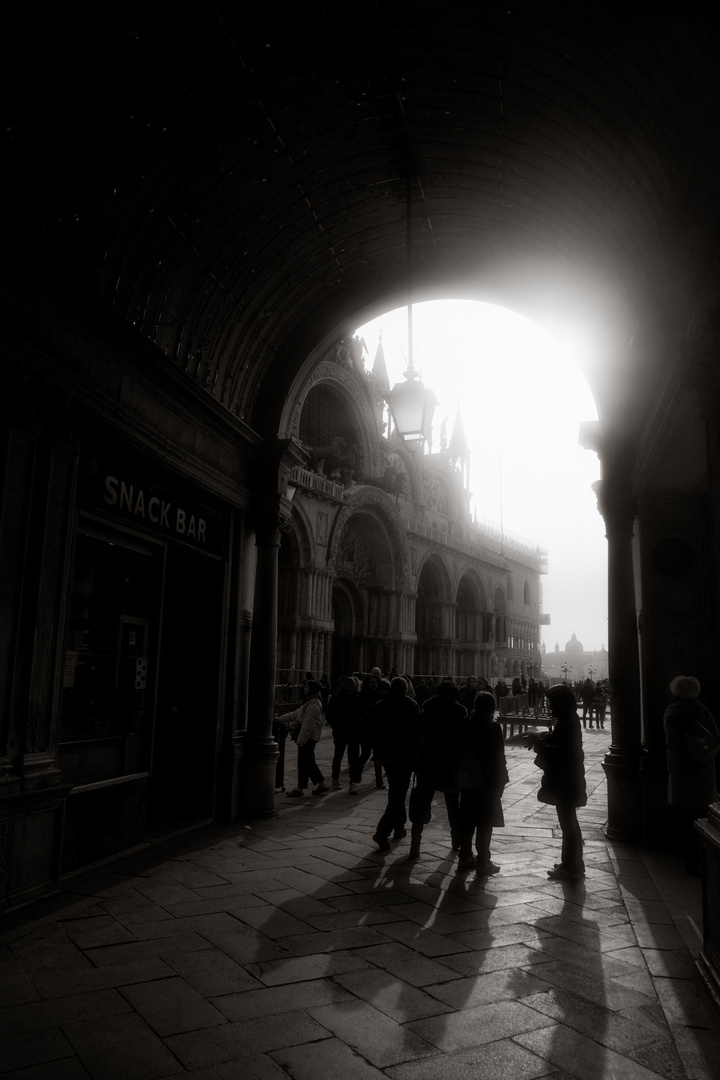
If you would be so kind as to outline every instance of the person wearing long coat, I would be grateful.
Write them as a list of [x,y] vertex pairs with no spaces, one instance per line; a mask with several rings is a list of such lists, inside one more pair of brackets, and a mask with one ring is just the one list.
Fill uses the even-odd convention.
[[[416,784],[410,796],[409,813],[411,824],[411,844],[409,858],[414,859],[419,857],[421,839],[424,827],[431,819],[433,799],[436,791],[456,791],[453,776],[462,753],[463,741],[461,735],[468,711],[459,703],[457,687],[450,681],[444,681],[437,686],[436,693],[423,704],[420,717],[420,733],[416,769]],[[449,821],[452,833],[456,824],[452,815],[452,807],[448,806]]]
[[384,787],[382,768],[374,758],[373,754],[371,714],[374,706],[382,697],[384,692],[381,683],[381,675],[378,668],[373,668],[370,674],[365,677],[360,688],[360,709],[362,725],[361,729],[360,778],[367,762],[373,756],[373,763],[376,788],[380,789]]
[[370,717],[372,743],[376,763],[384,768],[387,779],[388,794],[386,807],[378,823],[373,839],[381,850],[388,850],[390,846],[390,834],[397,841],[404,837],[407,818],[406,799],[415,763],[419,731],[419,709],[414,699],[407,694],[407,684],[404,678],[398,676],[393,678],[388,692],[375,704]]
[[691,676],[677,676],[670,684],[672,699],[665,711],[663,721],[667,748],[668,782],[667,799],[678,825],[679,839],[687,872],[697,876],[700,872],[700,842],[694,826],[696,819],[706,816],[708,807],[717,797],[717,786],[715,760],[720,748],[720,736],[714,717],[698,699],[701,687],[697,679]]
[[[457,809],[455,836],[459,853],[458,869],[475,868],[479,877],[499,873],[500,867],[491,861],[491,842],[494,827],[504,827],[502,795],[509,778],[507,770],[502,729],[495,719],[495,699],[491,692],[481,692],[476,697],[473,710],[464,725],[464,731],[460,733],[461,744],[458,749],[462,754],[453,778],[459,788],[454,800],[451,792],[446,792],[445,799],[449,808],[451,800],[456,801]],[[473,853],[473,838],[475,843],[476,857]],[[468,752],[471,756],[469,760],[465,757]],[[467,763],[467,771],[462,767]]]
[[555,806],[562,835],[562,847],[561,862],[547,872],[549,877],[556,880],[570,880],[582,878],[585,873],[583,854],[583,838],[576,811],[587,803],[582,734],[575,696],[571,687],[565,684],[558,684],[547,690],[547,700],[552,715],[557,720],[549,733],[526,733],[525,745],[536,752],[535,764],[544,771],[537,799]]
[[343,757],[346,751],[349,770],[349,794],[357,794],[361,778],[360,747],[362,732],[361,705],[357,681],[351,674],[343,678],[339,691],[330,697],[326,710],[326,720],[332,732],[334,751],[331,767],[333,788],[341,788],[340,773]]

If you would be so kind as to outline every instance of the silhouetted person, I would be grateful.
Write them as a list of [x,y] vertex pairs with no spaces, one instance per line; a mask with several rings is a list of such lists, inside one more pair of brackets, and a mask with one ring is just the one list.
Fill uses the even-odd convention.
[[594,709],[595,683],[588,677],[582,684],[580,690],[580,697],[582,702],[583,710],[582,715],[583,727],[587,727],[586,722],[589,713],[589,725],[591,730],[593,727],[593,713]]
[[663,721],[667,747],[667,761],[669,774],[667,800],[672,808],[678,826],[680,842],[687,872],[696,876],[700,874],[700,841],[693,825],[698,818],[706,816],[708,807],[717,797],[715,759],[720,749],[720,736],[712,713],[697,699],[701,689],[697,678],[678,676],[670,684],[672,699],[665,711]]
[[356,795],[361,778],[360,745],[362,727],[361,708],[357,679],[350,675],[344,677],[337,693],[331,696],[326,709],[326,720],[332,731],[334,750],[331,768],[332,772],[332,786],[337,789],[341,787],[340,772],[344,755],[347,750],[350,784],[348,793]]
[[552,686],[547,692],[547,699],[551,714],[557,721],[550,732],[538,734],[526,733],[525,746],[536,751],[535,764],[544,771],[537,799],[555,806],[562,835],[562,861],[547,873],[550,878],[560,880],[578,879],[584,876],[583,839],[576,812],[577,808],[586,805],[587,799],[582,741],[582,731],[577,713],[577,703],[572,688],[565,684]]
[[[371,727],[371,715],[373,707],[383,697],[383,689],[381,685],[381,676],[379,668],[373,668],[368,676],[363,680],[360,692],[360,708],[362,724],[360,767],[361,773],[373,753]],[[381,790],[384,786],[381,766],[374,760],[375,783],[376,787]]]
[[[495,721],[495,698],[490,692],[481,692],[476,697],[473,711],[463,725],[461,735],[462,745],[457,748],[463,756],[469,750],[473,756],[470,760],[470,772],[463,770],[465,758],[461,757],[453,777],[458,787],[458,793],[446,792],[445,799],[450,818],[452,803],[455,822],[454,839],[459,850],[458,870],[474,868],[480,877],[498,873],[501,868],[491,861],[491,844],[493,828],[504,826],[502,794],[508,779],[502,729]],[[473,839],[477,856],[473,852]]]
[[383,851],[390,848],[389,840],[391,833],[397,841],[405,835],[405,824],[407,819],[406,798],[415,764],[417,746],[419,737],[419,709],[415,700],[407,695],[407,685],[404,678],[396,677],[391,680],[390,690],[374,705],[370,720],[373,750],[376,763],[384,768],[387,779],[388,794],[386,808],[378,823],[373,839]]
[[[420,853],[420,844],[424,825],[430,821],[433,798],[436,790],[454,790],[453,775],[462,752],[461,732],[461,727],[467,716],[467,711],[457,700],[458,693],[457,688],[452,681],[442,681],[436,688],[436,693],[424,703],[420,717],[420,733],[416,769],[416,785],[411,796],[409,807],[412,830],[410,858],[417,858]],[[451,832],[457,824],[450,820]]]

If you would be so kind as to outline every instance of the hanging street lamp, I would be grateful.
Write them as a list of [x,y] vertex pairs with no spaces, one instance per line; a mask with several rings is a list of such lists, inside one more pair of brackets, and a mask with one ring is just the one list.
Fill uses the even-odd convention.
[[434,391],[425,388],[414,366],[413,349],[412,255],[412,211],[411,200],[412,176],[409,169],[407,177],[406,204],[407,293],[408,331],[408,368],[404,373],[405,383],[396,383],[392,390],[386,391],[384,396],[389,408],[395,429],[409,448],[417,452],[421,451],[425,443],[431,443],[433,413],[439,403]]
[[431,441],[433,415],[438,403],[437,397],[433,391],[425,388],[416,370],[411,365],[404,373],[405,382],[398,383],[390,390],[386,392],[385,397],[391,413],[395,429],[410,449],[419,451],[425,442]]

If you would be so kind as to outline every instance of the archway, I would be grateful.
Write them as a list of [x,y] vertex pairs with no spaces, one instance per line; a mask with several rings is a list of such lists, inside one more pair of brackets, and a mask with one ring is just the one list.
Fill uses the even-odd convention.
[[421,677],[436,677],[447,673],[452,663],[449,650],[450,641],[449,610],[449,584],[447,571],[438,556],[432,555],[422,565],[418,579],[415,624],[417,639],[415,673]]
[[476,675],[485,676],[485,671],[480,669],[482,663],[479,648],[484,636],[483,617],[477,586],[468,575],[464,575],[458,585],[455,604],[455,629],[456,653],[455,674],[459,676]]
[[335,582],[332,591],[332,613],[333,629],[329,676],[332,686],[337,685],[342,676],[364,668],[364,659],[357,646],[358,631],[364,620],[361,595],[348,579],[340,579]]

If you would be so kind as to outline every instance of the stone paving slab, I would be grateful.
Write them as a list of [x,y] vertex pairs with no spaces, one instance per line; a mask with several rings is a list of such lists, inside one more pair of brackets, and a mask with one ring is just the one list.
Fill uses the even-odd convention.
[[[502,872],[489,880],[456,871],[443,802],[437,799],[419,860],[409,862],[407,837],[382,854],[371,841],[387,795],[369,782],[353,798],[344,789],[319,799],[288,800],[278,791],[277,818],[217,825],[174,837],[104,868],[92,868],[67,880],[61,894],[8,916],[0,926],[0,1075],[19,1080],[232,1080],[307,1080],[339,1074],[345,1080],[530,1080],[546,1076],[556,1080],[718,1080],[720,1073],[719,1017],[694,966],[703,935],[700,888],[674,856],[610,842],[604,837],[605,783],[602,761],[610,740],[609,729],[584,734],[590,798],[580,817],[586,844],[587,877],[580,883],[551,882],[545,872],[559,856],[560,836],[553,809],[537,802],[538,772],[521,744],[506,744],[511,781],[505,797],[506,828],[494,832],[493,855]],[[326,773],[332,746],[325,738],[317,756]]]

